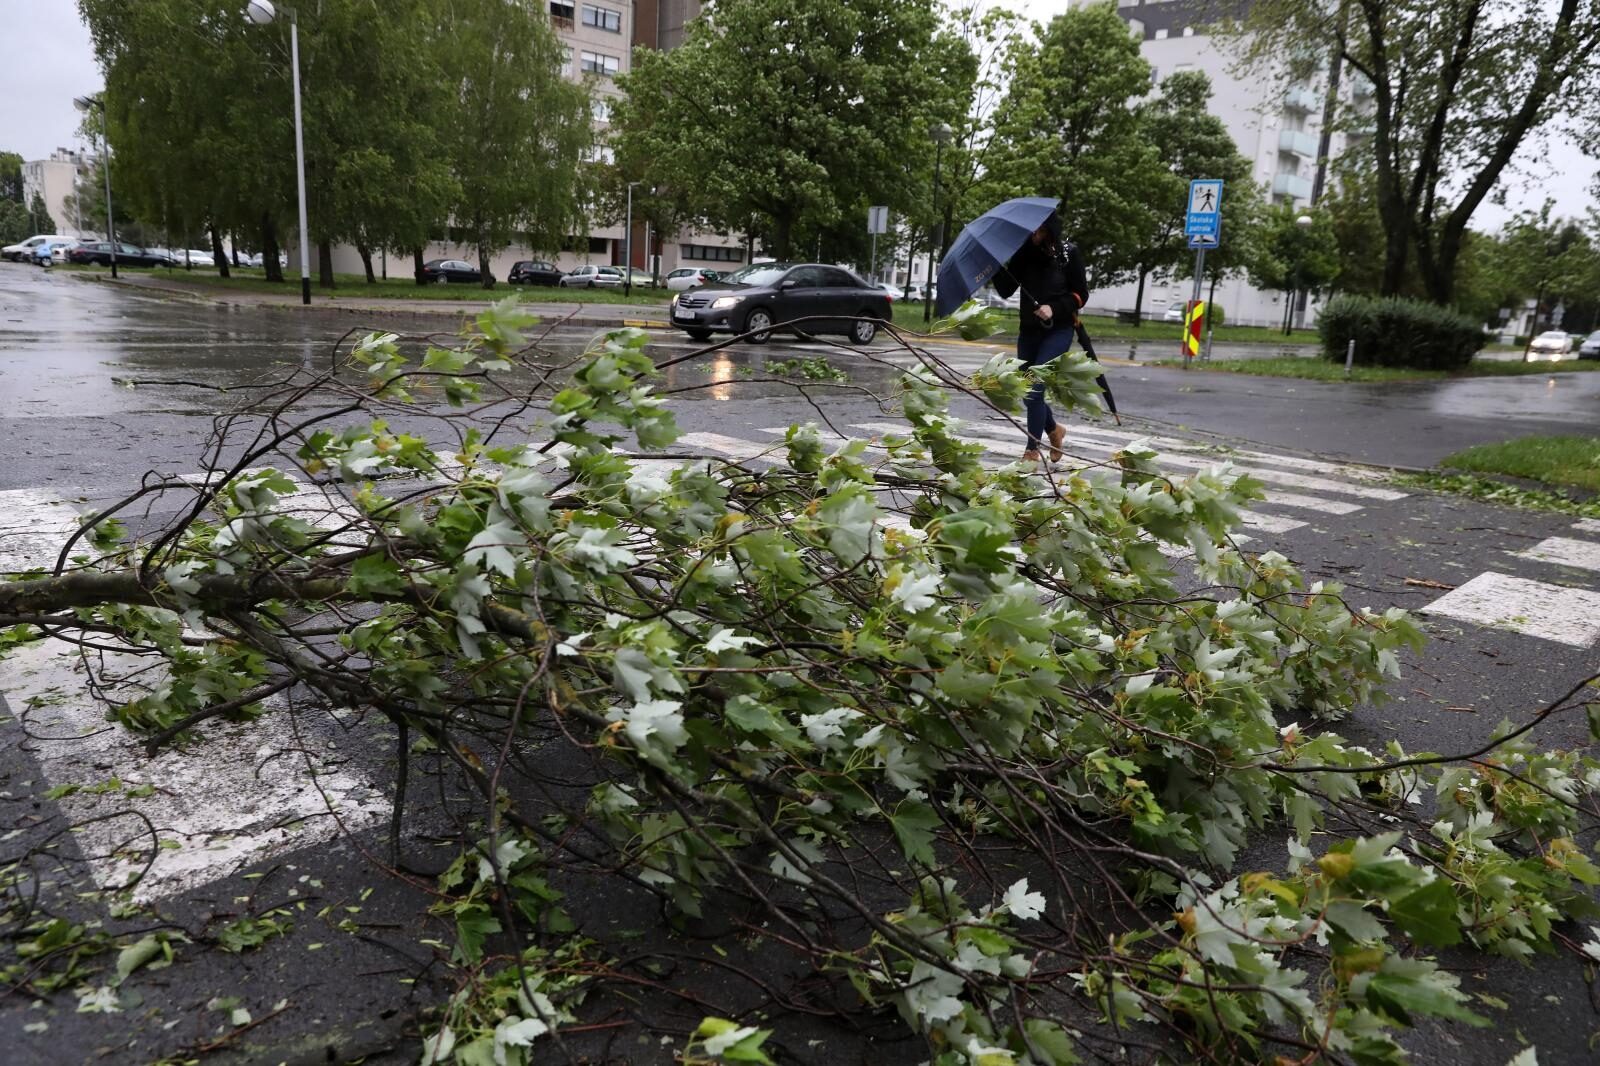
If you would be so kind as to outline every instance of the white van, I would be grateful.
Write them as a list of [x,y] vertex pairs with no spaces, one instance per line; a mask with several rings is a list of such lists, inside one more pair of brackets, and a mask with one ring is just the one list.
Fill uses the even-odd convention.
[[0,248],[0,257],[10,261],[32,260],[33,250],[39,245],[47,242],[77,244],[80,238],[56,234],[42,234],[33,236],[22,242]]

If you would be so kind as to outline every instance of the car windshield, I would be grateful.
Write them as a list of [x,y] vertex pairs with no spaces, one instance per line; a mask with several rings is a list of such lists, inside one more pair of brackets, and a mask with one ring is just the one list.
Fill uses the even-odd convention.
[[1546,340],[1565,340],[1567,336],[1564,332],[1558,331],[1548,331],[1540,335],[1539,339]]
[[769,263],[749,266],[727,275],[723,275],[719,280],[727,282],[752,286],[766,286],[775,285],[790,269],[788,264]]

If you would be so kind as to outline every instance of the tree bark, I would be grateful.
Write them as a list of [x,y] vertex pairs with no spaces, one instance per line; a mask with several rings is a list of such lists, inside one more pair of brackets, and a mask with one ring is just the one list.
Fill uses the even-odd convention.
[[1141,266],[1139,269],[1133,321],[1133,326],[1137,328],[1142,326],[1142,303],[1145,285],[1149,270]]
[[261,241],[263,261],[266,277],[269,282],[281,283],[285,280],[280,259],[280,250],[277,238],[275,222],[270,213],[263,211],[261,218]]
[[366,283],[370,285],[377,283],[372,262],[372,249],[364,243],[358,243],[356,246],[363,265]]
[[481,277],[481,284],[484,289],[490,289],[494,288],[495,280],[490,271],[490,258],[484,245],[480,243],[478,247],[478,258]]
[[424,255],[422,247],[413,249],[414,279],[416,285],[421,286],[425,284],[423,272],[424,266]]
[[225,278],[230,277],[229,263],[216,227],[213,223],[209,228],[209,233],[212,249],[213,257],[218,269],[220,277]]
[[335,289],[335,281],[333,268],[331,240],[323,239],[317,242],[319,287],[326,289]]

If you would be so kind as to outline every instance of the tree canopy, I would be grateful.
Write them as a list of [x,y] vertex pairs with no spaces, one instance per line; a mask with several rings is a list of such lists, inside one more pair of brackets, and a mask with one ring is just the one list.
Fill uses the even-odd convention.
[[1315,0],[1262,0],[1251,5],[1243,24],[1246,56],[1257,65],[1297,79],[1324,51],[1351,67],[1364,90],[1344,107],[1340,121],[1347,128],[1369,128],[1375,202],[1385,231],[1381,293],[1400,294],[1413,255],[1428,299],[1445,305],[1453,301],[1458,263],[1472,216],[1496,188],[1517,155],[1535,132],[1570,125],[1592,152],[1600,152],[1600,63],[1600,0],[1566,0],[1532,5],[1515,0],[1478,0],[1440,4],[1427,0],[1364,0],[1331,5]]
[[[927,132],[938,122],[958,122],[972,77],[959,48],[935,45],[941,23],[933,0],[713,0],[687,29],[682,45],[668,52],[638,51],[633,70],[620,81],[627,94],[613,112],[616,157],[625,171],[639,171],[647,160],[649,175],[685,205],[682,213],[718,230],[760,233],[772,255],[786,259],[803,231],[814,233],[845,220],[865,219],[865,206],[879,202],[926,219],[933,146]],[[956,63],[965,84],[950,85]]]

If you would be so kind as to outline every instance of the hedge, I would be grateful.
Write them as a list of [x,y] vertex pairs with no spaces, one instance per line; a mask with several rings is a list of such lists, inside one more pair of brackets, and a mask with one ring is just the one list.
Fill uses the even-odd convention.
[[1464,368],[1487,341],[1478,323],[1447,308],[1423,302],[1401,299],[1343,295],[1330,300],[1317,321],[1325,359],[1343,362],[1349,341],[1356,341],[1354,361],[1357,365],[1390,366],[1447,370]]

